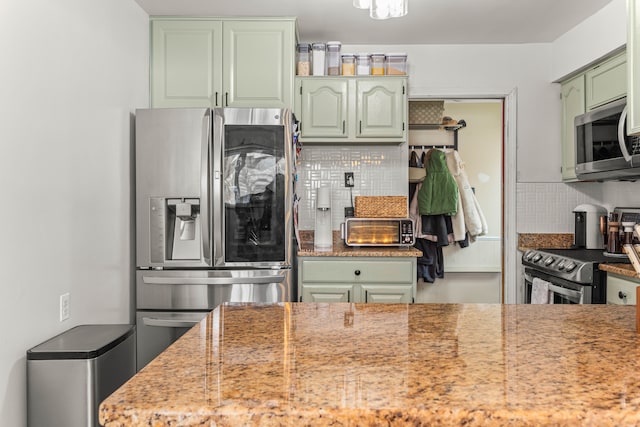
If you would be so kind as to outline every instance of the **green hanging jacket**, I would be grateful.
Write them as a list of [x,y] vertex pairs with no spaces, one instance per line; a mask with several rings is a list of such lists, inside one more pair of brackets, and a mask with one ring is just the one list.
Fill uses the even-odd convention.
[[437,215],[441,214],[450,215],[455,215],[457,212],[458,200],[459,195],[457,185],[447,166],[445,153],[441,150],[433,149],[429,153],[426,167],[426,175],[418,194],[418,203],[420,215]]

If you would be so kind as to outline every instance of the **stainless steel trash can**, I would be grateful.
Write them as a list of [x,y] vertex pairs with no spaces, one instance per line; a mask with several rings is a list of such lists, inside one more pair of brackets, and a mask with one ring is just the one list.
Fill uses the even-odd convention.
[[111,325],[80,325],[50,339],[27,351],[27,414],[29,427],[98,427],[98,408],[100,403],[135,373],[135,326],[113,324]]

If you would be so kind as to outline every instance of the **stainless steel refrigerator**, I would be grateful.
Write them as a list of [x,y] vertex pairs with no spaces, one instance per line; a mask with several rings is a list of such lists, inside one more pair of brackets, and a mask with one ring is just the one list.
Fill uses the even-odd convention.
[[136,281],[137,369],[141,368],[221,302],[248,302],[269,303],[295,301],[293,281],[292,204],[293,197],[291,112],[287,109],[243,108],[197,109],[182,108],[178,109],[142,109],[136,111]]

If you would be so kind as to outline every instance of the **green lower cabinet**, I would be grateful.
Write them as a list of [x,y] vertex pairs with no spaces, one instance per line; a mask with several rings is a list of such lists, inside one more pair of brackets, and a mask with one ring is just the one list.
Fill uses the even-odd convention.
[[326,303],[345,302],[351,302],[353,293],[353,285],[338,285],[331,284],[327,285],[302,285],[301,301],[306,302]]
[[416,292],[416,265],[417,261],[415,257],[299,257],[298,262],[298,293],[300,302],[337,302],[372,303],[411,303],[415,300]]
[[360,301],[368,303],[413,303],[412,286],[410,285],[396,285],[392,286],[370,285],[360,285]]

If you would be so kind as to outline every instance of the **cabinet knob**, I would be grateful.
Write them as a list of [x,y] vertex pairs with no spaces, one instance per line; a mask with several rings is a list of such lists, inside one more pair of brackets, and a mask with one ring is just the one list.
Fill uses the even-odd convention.
[[355,270],[354,274],[357,276],[359,276],[361,273],[361,271],[359,270]]

